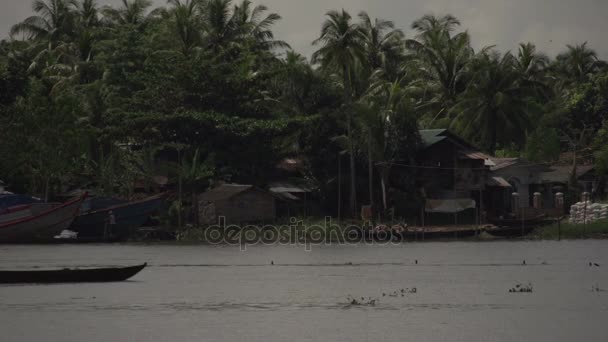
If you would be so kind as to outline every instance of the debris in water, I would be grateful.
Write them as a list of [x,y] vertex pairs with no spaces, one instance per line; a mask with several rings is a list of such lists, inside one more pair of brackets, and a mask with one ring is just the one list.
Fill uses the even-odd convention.
[[531,293],[533,292],[533,288],[531,283],[530,282],[527,286],[522,284],[518,284],[513,288],[509,289],[509,292],[512,293]]

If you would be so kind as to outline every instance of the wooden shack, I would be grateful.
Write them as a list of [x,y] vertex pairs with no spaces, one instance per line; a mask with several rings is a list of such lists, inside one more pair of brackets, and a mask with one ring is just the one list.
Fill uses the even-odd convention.
[[201,224],[217,224],[220,217],[224,217],[227,224],[258,223],[271,221],[276,218],[276,201],[274,196],[268,192],[250,185],[224,184],[199,195],[199,216]]

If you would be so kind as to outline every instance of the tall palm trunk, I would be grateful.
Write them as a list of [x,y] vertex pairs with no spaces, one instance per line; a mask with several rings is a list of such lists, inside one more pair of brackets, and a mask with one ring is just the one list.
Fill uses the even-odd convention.
[[198,227],[200,223],[199,214],[199,208],[198,197],[197,190],[196,192],[194,185],[192,188],[192,199],[193,223],[195,227]]
[[387,192],[387,188],[389,180],[390,170],[390,165],[383,165],[381,169],[380,170],[380,179],[381,183],[382,199],[383,208],[385,211],[388,210]]
[[370,130],[368,133],[368,166],[369,180],[368,178],[369,186],[369,203],[372,208],[372,212],[374,209],[374,201],[373,180],[373,169],[372,148],[372,134]]
[[349,139],[349,149],[350,171],[350,206],[351,216],[354,217],[356,216],[357,199],[356,188],[356,169],[355,160],[353,139],[352,128],[352,115],[349,111],[347,120],[348,122],[347,132]]
[[350,209],[352,218],[356,217],[357,200],[356,187],[356,170],[354,150],[354,146],[352,130],[352,114],[350,106],[350,79],[349,74],[348,67],[345,63],[343,66],[343,76],[345,96],[345,101],[347,112],[347,131],[349,148],[350,166]]
[[183,173],[181,169],[182,162],[181,157],[181,152],[178,148],[178,164],[180,168],[178,174],[178,227],[181,231],[182,223],[182,195],[183,191],[182,186],[182,173]]

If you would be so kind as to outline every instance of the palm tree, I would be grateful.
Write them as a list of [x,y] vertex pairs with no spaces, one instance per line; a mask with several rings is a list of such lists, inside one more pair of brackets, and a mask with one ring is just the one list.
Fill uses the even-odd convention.
[[355,159],[353,140],[352,124],[353,118],[349,107],[351,103],[352,95],[352,83],[351,74],[356,64],[365,60],[364,33],[359,26],[353,23],[350,14],[343,10],[340,12],[334,10],[327,13],[328,18],[323,25],[320,37],[312,43],[315,45],[322,44],[321,48],[314,53],[312,57],[313,63],[320,63],[325,69],[334,70],[341,72],[344,91],[345,108],[347,116],[347,132],[349,140],[350,168],[350,204],[351,214],[354,216],[356,212],[357,201],[356,196],[356,182]]
[[533,89],[536,94],[541,97],[546,98],[548,97],[548,87],[546,71],[549,64],[549,59],[544,53],[537,53],[535,44],[529,43],[521,43],[519,49],[518,54],[514,65],[515,71],[519,76],[520,83],[524,86]]
[[381,68],[388,74],[394,74],[404,51],[404,43],[403,41],[404,35],[402,31],[394,28],[394,23],[391,21],[381,20],[376,18],[373,22],[366,12],[361,12],[359,16],[361,23],[360,25],[364,33],[364,42],[366,50],[366,61],[368,66],[372,71]]
[[598,59],[596,51],[587,47],[587,42],[577,45],[567,45],[567,51],[564,52],[558,55],[556,59],[556,67],[558,75],[565,84],[585,82],[589,80],[590,75],[600,70],[601,66],[606,64]]
[[[411,148],[416,141],[416,135],[417,129],[414,118],[411,114],[415,105],[414,97],[418,89],[415,82],[409,80],[407,74],[394,81],[387,81],[386,76],[382,75],[382,71],[377,71],[371,78],[372,82],[362,101],[368,105],[372,110],[363,113],[368,117],[363,117],[368,133],[368,151],[372,151],[369,158],[373,157],[379,170],[383,208],[388,209],[387,193],[391,170],[397,158],[402,155],[404,150]],[[407,132],[407,127],[413,132]]]
[[525,138],[526,130],[530,125],[531,114],[539,110],[539,106],[533,97],[531,90],[524,85],[519,83],[519,74],[516,70],[516,59],[509,52],[501,57],[499,53],[491,51],[485,51],[476,58],[474,76],[461,99],[452,109],[456,116],[452,126],[465,137],[480,144],[489,152],[493,154],[499,141],[521,144]]
[[115,25],[139,25],[144,23],[147,18],[146,14],[147,10],[152,4],[152,0],[122,0],[122,6],[119,8],[114,8],[110,6],[107,6],[102,9],[102,12],[107,21]]
[[172,26],[180,40],[182,47],[182,51],[184,55],[188,56],[196,46],[202,44],[202,32],[203,28],[202,19],[200,13],[200,2],[195,0],[185,0],[182,4],[182,0],[168,0],[168,3],[173,6],[171,9],[169,14],[172,19]]
[[203,13],[203,17],[206,33],[205,41],[207,46],[216,52],[226,48],[231,41],[235,41],[239,34],[231,17],[231,0],[209,0],[205,2]]
[[240,4],[235,6],[233,12],[232,20],[236,28],[241,34],[254,40],[257,46],[264,50],[271,50],[279,48],[290,48],[286,42],[279,40],[275,40],[274,35],[271,28],[277,21],[281,20],[281,16],[275,13],[271,13],[264,17],[263,16],[268,9],[265,5],[259,5],[252,8],[252,3],[248,0],[243,0]]
[[61,40],[66,36],[73,34],[74,24],[74,17],[72,11],[72,7],[73,1],[69,0],[34,0],[32,8],[38,15],[28,17],[24,21],[13,26],[10,31],[11,37],[21,34],[25,34],[28,38],[36,40],[43,40],[47,41],[49,45],[49,49],[52,49],[54,43]]
[[406,45],[414,54],[414,60],[415,68],[419,70],[421,79],[425,80],[427,92],[423,99],[427,111],[432,115],[431,123],[441,116],[446,115],[449,109],[456,101],[457,96],[465,89],[469,64],[474,53],[470,45],[470,37],[467,31],[452,35],[453,30],[461,24],[455,17],[449,15],[439,18],[427,15],[413,23],[412,28],[418,32],[416,39],[407,40]]
[[180,167],[178,171],[181,178],[186,186],[191,190],[192,206],[192,211],[194,219],[194,222],[197,226],[199,222],[198,217],[198,193],[214,174],[213,157],[211,157],[205,160],[201,160],[199,148],[198,150],[197,148],[191,158],[182,159]]
[[281,104],[285,112],[292,112],[295,114],[306,114],[307,110],[307,99],[313,87],[313,83],[316,75],[305,57],[298,53],[292,50],[288,50],[284,58],[279,60],[278,73],[274,80],[273,86],[278,94],[278,99],[266,98],[270,101]]
[[99,17],[99,10],[98,5],[96,0],[82,0],[79,2],[73,0],[72,4],[75,8],[79,26],[85,29],[90,29],[98,26],[100,22]]

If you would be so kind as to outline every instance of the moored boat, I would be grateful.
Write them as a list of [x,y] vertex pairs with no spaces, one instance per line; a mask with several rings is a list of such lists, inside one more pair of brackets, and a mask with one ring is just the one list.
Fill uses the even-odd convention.
[[[77,217],[69,230],[77,232],[79,239],[102,238],[112,237],[113,238],[127,238],[133,228],[137,228],[144,224],[149,218],[153,214],[159,209],[164,199],[164,195],[158,195],[138,201],[115,205],[85,213]],[[113,215],[114,224],[109,224],[109,217]]]
[[52,241],[54,236],[70,226],[78,214],[82,203],[86,196],[86,194],[78,198],[76,198],[58,206],[52,207],[40,212],[34,213],[30,215],[0,222],[0,243],[26,243],[45,242]]
[[500,218],[490,218],[489,221],[493,224],[500,227],[522,227],[537,226],[545,223],[547,219],[547,215],[543,214],[538,214],[538,215],[521,218],[514,217]]
[[97,282],[113,282],[124,281],[134,276],[148,265],[145,263],[141,265],[128,267],[115,267],[103,268],[81,269],[40,270],[12,271],[0,271],[0,284],[23,284],[30,283],[34,284],[55,283],[74,283]]
[[0,214],[7,210],[8,208],[23,205],[27,205],[35,203],[42,203],[42,200],[38,198],[26,195],[4,194],[0,194]]
[[530,225],[521,227],[511,226],[494,227],[494,228],[484,230],[489,234],[496,237],[522,237],[532,232],[536,226]]
[[61,203],[35,203],[29,204],[19,205],[7,208],[2,212],[0,212],[0,223],[11,221],[27,217],[38,215],[50,209],[57,207],[61,205]]

